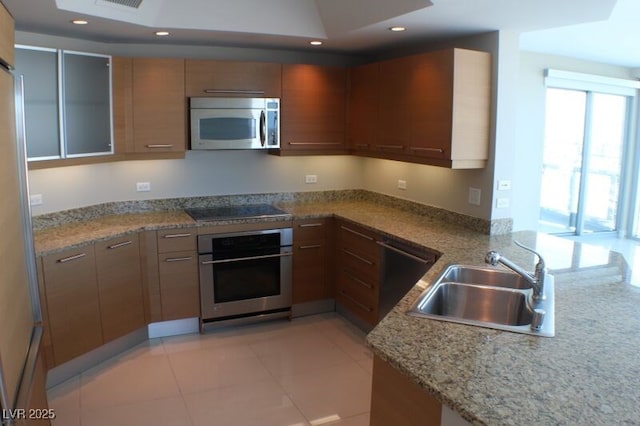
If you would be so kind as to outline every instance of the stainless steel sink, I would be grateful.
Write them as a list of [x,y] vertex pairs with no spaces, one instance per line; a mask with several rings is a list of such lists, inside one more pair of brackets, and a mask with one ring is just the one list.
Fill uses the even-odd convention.
[[554,303],[554,286],[553,277],[548,274],[545,286],[545,294],[543,300],[534,300],[533,291],[528,283],[518,274],[495,268],[486,268],[464,265],[450,265],[432,284],[427,287],[407,313],[414,316],[534,335],[550,337],[555,334]]

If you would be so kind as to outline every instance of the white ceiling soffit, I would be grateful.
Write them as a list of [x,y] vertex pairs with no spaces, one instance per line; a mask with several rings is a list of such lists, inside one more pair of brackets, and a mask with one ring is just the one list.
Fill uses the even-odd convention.
[[180,1],[168,0],[143,0],[137,8],[119,3],[137,3],[137,0],[56,0],[57,7],[63,10],[155,28],[174,29],[201,30],[315,38],[322,39],[351,32],[360,28],[431,6],[430,0],[239,0],[184,0]]

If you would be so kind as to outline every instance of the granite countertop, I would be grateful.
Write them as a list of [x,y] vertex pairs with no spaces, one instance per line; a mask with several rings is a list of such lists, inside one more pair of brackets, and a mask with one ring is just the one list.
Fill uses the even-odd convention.
[[[437,262],[391,312],[369,334],[367,339],[374,352],[421,386],[436,398],[474,424],[500,425],[505,424],[638,424],[640,412],[640,288],[629,284],[629,271],[621,254],[533,232],[522,232],[491,236],[454,224],[368,201],[309,202],[276,204],[296,218],[326,217],[334,215],[372,229],[384,235],[425,247],[441,255]],[[533,336],[407,316],[405,313],[424,288],[450,263],[481,265],[487,250],[497,250],[519,265],[532,271],[535,257],[512,244],[514,239],[541,252],[555,278],[556,294],[556,336],[551,338]],[[181,210],[114,215],[37,231],[35,235],[36,251],[41,255],[141,230],[199,226]]]

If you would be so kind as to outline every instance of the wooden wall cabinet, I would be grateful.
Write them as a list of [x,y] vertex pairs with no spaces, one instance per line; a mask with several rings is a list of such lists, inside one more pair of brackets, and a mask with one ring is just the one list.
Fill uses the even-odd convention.
[[151,58],[131,58],[113,57],[113,80],[114,136],[117,153],[131,154],[148,153],[184,153],[187,148],[187,130],[186,125],[187,115],[184,80],[185,76],[185,61],[181,59]]
[[103,339],[105,343],[134,331],[144,326],[145,321],[141,275],[139,241],[137,233],[123,237],[95,243],[97,276]]
[[372,150],[375,143],[377,143],[377,126],[380,90],[380,64],[374,63],[352,68],[350,69],[349,106],[349,115],[348,124],[349,134],[349,147],[353,153],[359,154],[366,153]]
[[364,228],[342,220],[336,222],[336,237],[335,270],[336,278],[336,302],[360,320],[371,326],[375,326],[379,319],[379,295],[381,279],[381,263],[382,255],[381,248],[376,242],[377,238],[376,234]]
[[281,88],[282,65],[278,63],[235,61],[209,60],[186,60],[185,67],[185,75],[186,97],[214,96],[227,97],[255,97],[280,98],[282,93]]
[[180,59],[148,58],[133,58],[133,106],[134,140],[135,152],[186,151],[186,104],[184,84],[184,60]]
[[43,257],[43,273],[45,286],[49,331],[51,336],[54,360],[55,365],[59,365],[100,346],[103,342],[100,309],[99,294],[96,273],[96,264],[93,244],[79,249],[72,249]]
[[158,262],[162,320],[166,321],[200,316],[200,301],[198,259],[196,244],[196,234],[195,229],[186,228],[157,232]]
[[281,128],[281,148],[272,152],[283,155],[342,154],[347,153],[346,140],[346,103],[348,72],[346,67],[336,67],[296,64],[283,64],[282,69]]
[[330,280],[328,256],[329,252],[328,247],[329,243],[327,219],[306,219],[302,220],[293,220],[293,231],[293,292],[292,296],[293,304],[305,303],[318,301],[333,297],[332,290],[329,284]]
[[[351,74],[350,109],[350,139],[352,151],[357,154],[403,161],[414,162],[454,168],[484,168],[488,157],[490,129],[491,79],[491,54],[484,52],[453,48],[389,60],[353,69]],[[377,98],[371,95],[371,86],[377,87]],[[372,69],[376,64],[378,68],[377,77]],[[372,115],[376,118],[367,120],[362,118]],[[366,128],[367,121],[372,129]],[[377,104],[377,110],[370,105]]]

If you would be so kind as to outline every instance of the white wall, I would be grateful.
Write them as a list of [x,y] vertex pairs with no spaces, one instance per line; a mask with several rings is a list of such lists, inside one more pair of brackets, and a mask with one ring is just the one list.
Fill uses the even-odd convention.
[[[206,152],[187,152],[186,159],[170,160],[128,161],[36,170],[29,172],[29,183],[31,194],[42,194],[44,203],[32,208],[34,215],[92,205],[112,201],[120,201],[182,197],[283,192],[295,192],[352,189],[362,188],[361,159],[349,156],[276,157],[261,151],[210,151]],[[136,182],[151,182],[151,192],[136,192]],[[305,174],[316,174],[319,180],[317,184],[305,184]]]
[[516,137],[513,173],[512,212],[514,223],[514,230],[536,229],[539,211],[541,170],[543,153],[545,110],[545,97],[544,70],[548,68],[585,73],[604,76],[630,79],[633,78],[632,70],[627,68],[568,58],[529,52],[521,52],[520,57],[518,96],[518,105],[516,119]]

